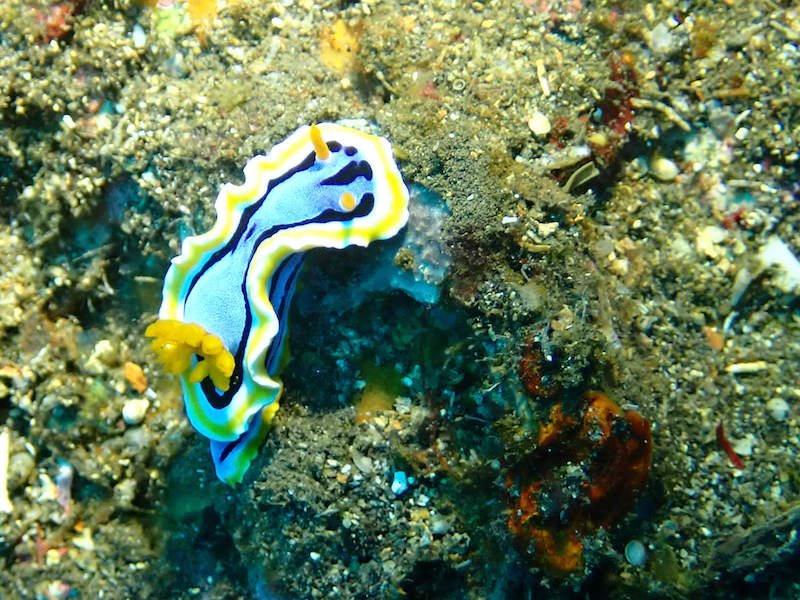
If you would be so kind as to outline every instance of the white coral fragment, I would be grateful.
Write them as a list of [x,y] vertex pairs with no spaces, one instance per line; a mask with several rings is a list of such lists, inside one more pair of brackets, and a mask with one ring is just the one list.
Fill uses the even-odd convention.
[[797,290],[800,285],[800,262],[785,242],[776,235],[771,235],[757,256],[764,268],[773,268],[772,283],[783,292],[789,293]]
[[8,475],[9,452],[10,438],[8,430],[4,428],[0,433],[0,512],[9,514],[13,512],[13,506],[10,500],[7,487]]

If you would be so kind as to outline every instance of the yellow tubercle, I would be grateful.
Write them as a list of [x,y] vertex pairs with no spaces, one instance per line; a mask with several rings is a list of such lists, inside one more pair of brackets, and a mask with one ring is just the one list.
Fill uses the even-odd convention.
[[197,355],[201,358],[188,375],[190,382],[197,383],[208,377],[220,391],[228,391],[235,362],[233,357],[219,337],[206,331],[196,323],[186,323],[172,319],[161,319],[147,327],[144,336],[154,338],[151,345],[168,372],[175,374],[184,373],[190,369],[193,355]]
[[350,192],[344,192],[340,197],[340,205],[342,209],[348,212],[352,211],[356,207],[358,203],[354,195]]

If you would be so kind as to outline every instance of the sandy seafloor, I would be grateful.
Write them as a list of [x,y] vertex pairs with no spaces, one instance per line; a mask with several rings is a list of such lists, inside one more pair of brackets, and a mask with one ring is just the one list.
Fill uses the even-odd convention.
[[[0,14],[0,480],[10,496],[0,515],[0,598],[572,598],[798,598],[800,391],[798,175],[800,131],[800,10],[789,1],[329,1],[220,0],[154,6],[128,0],[2,0]],[[241,484],[232,489],[215,480],[206,442],[184,419],[177,380],[163,372],[142,333],[159,307],[162,277],[183,236],[205,231],[214,220],[213,200],[223,181],[241,181],[243,164],[305,123],[341,120],[390,138],[403,175],[439,207],[411,220],[418,238],[355,252],[313,254],[294,310],[284,399],[268,441]],[[366,283],[372,270],[425,269],[435,274],[439,302]],[[590,390],[601,392],[634,417],[614,417],[610,432],[579,431]],[[563,427],[552,446],[540,437],[546,427]],[[391,485],[400,470],[411,479],[407,487]]]

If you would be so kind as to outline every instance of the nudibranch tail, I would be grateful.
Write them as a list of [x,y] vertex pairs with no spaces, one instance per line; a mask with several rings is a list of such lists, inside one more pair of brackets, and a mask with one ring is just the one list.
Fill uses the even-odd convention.
[[218,218],[209,232],[183,240],[181,255],[174,258],[165,279],[160,320],[146,330],[168,371],[180,374],[187,415],[195,429],[210,440],[219,478],[230,483],[240,480],[264,438],[282,391],[282,384],[276,377],[281,365],[290,303],[305,251],[314,248],[340,249],[394,236],[408,220],[408,193],[387,140],[329,122],[301,127],[267,154],[250,159],[244,168],[245,180],[241,185],[224,184],[215,203]]
[[245,473],[266,437],[270,429],[273,418],[279,407],[278,402],[274,402],[258,411],[253,417],[249,427],[237,440],[230,442],[211,441],[211,453],[217,477],[224,482],[230,485],[240,483]]

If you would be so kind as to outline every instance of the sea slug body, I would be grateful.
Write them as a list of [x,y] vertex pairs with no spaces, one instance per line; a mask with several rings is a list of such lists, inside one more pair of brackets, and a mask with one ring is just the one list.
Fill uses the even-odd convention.
[[244,167],[245,181],[242,185],[223,184],[216,201],[217,220],[209,232],[184,239],[181,254],[173,259],[165,279],[159,319],[145,331],[168,372],[180,374],[187,416],[195,429],[211,441],[211,451],[218,477],[231,485],[240,481],[263,441],[283,390],[277,375],[281,367],[289,306],[305,251],[314,248],[340,249],[394,236],[408,221],[408,193],[387,140],[336,124],[322,123],[300,128],[266,154],[253,157]]

